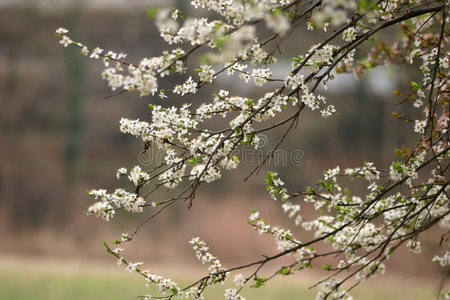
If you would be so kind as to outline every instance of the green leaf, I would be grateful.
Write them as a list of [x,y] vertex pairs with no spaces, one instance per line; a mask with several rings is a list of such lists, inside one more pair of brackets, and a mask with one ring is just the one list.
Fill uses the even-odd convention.
[[332,266],[330,265],[332,264],[326,264],[328,265],[323,265],[322,268],[323,269],[327,271],[330,271]]
[[400,173],[404,172],[403,171],[403,169],[400,162],[396,161],[398,162],[394,162],[396,163],[392,164],[392,168],[396,171]]
[[201,54],[199,57],[199,61],[202,63],[207,64],[211,64],[211,56],[207,54]]
[[201,156],[197,155],[196,154],[193,158],[188,160],[188,163],[192,165],[194,165],[198,164],[201,158]]
[[289,275],[293,274],[295,273],[291,272],[289,268],[285,268],[281,269],[279,272],[278,270],[278,274],[286,276]]
[[374,6],[375,2],[376,1],[370,0],[359,0],[358,3],[358,8],[363,12],[367,12]]
[[251,132],[246,135],[246,136],[249,141],[252,141],[255,136],[255,133],[253,132]]
[[321,180],[319,180],[320,187],[326,190],[327,190],[328,187],[326,182]]
[[226,35],[224,36],[217,37],[213,39],[213,43],[216,45],[219,50],[223,50],[224,47],[229,38],[230,37]]
[[350,192],[350,190],[346,187],[345,186],[344,191],[345,195],[349,196]]
[[256,277],[253,279],[257,282],[256,283],[254,287],[257,288],[258,288],[265,285],[265,283],[266,279],[261,277]]
[[333,193],[333,182],[331,181],[330,180],[327,184],[327,190],[331,193]]
[[269,172],[271,171],[267,172],[267,175],[265,179],[265,183],[266,183],[268,187],[272,187],[273,186],[273,182],[274,176],[273,172]]
[[281,15],[282,14],[282,10],[278,8],[277,8],[273,10],[272,13],[274,16]]
[[147,9],[147,16],[149,19],[153,19],[156,16],[160,9],[159,7],[152,7]]
[[414,81],[411,81],[411,85],[413,88],[413,90],[418,90],[422,89],[422,86]]

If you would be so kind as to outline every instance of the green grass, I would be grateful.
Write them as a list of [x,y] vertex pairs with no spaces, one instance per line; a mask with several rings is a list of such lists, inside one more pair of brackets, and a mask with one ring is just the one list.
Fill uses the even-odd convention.
[[[121,268],[113,266],[91,265],[86,263],[39,261],[27,259],[23,261],[17,258],[12,261],[0,260],[0,300],[19,300],[26,299],[39,300],[112,299],[137,299],[136,296],[152,293],[152,288],[146,288],[143,280],[134,274],[129,274]],[[435,290],[438,283],[414,280],[414,281],[397,278],[396,280],[381,277],[374,282],[367,283],[353,292],[354,299],[373,300],[394,300],[398,299],[419,300],[435,299]],[[286,280],[278,279],[272,282],[268,282],[266,287],[248,289],[242,294],[249,300],[256,299],[260,300],[279,299],[314,299],[317,290],[308,290],[308,285],[314,280],[305,276],[291,277]],[[201,274],[198,270],[193,272],[177,270],[177,281],[186,284],[199,278]],[[223,299],[224,287],[218,287],[209,291],[206,295],[205,299]],[[172,273],[173,269],[166,271],[167,275]],[[193,278],[188,277],[193,273]]]
[[135,280],[131,277],[112,276],[108,274],[103,275],[99,274],[83,274],[59,273],[52,271],[41,271],[23,272],[20,270],[9,270],[5,272],[3,269],[0,273],[0,299],[30,299],[41,300],[63,299],[67,300],[76,299],[132,299],[136,297],[136,292],[143,294],[145,290],[140,280]]

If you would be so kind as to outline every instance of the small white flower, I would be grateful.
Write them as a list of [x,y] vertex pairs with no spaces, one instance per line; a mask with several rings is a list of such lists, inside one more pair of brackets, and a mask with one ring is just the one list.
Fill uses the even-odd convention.
[[81,50],[81,53],[85,56],[87,56],[89,53],[89,51],[87,47],[85,46],[83,46]]
[[129,233],[122,233],[121,237],[121,241],[123,242],[128,241],[130,240],[128,234]]
[[206,65],[202,65],[199,73],[200,81],[205,82],[211,83],[213,79],[214,73],[215,75],[215,70],[211,68],[211,66]]
[[350,42],[356,39],[356,31],[355,27],[348,27],[343,33],[343,37],[344,41],[349,42]]
[[280,186],[284,185],[284,182],[279,178],[275,178],[277,179],[273,180],[273,184],[276,186]]
[[127,169],[122,167],[123,168],[118,169],[116,175],[117,179],[121,178],[120,177],[120,176],[128,174],[127,173]]
[[61,35],[62,34],[68,33],[69,31],[65,28],[61,27],[57,29],[56,32],[56,33]]
[[426,120],[421,120],[423,121],[417,120],[415,120],[414,132],[421,134],[423,134],[425,133],[425,129],[427,122]]
[[413,240],[409,240],[406,245],[409,249],[412,252],[417,254],[421,253],[421,245],[420,241]]
[[59,42],[61,44],[65,47],[66,47],[73,42],[70,38],[65,35],[64,34]]
[[90,56],[90,58],[98,59],[99,57],[99,53],[100,55],[103,51],[104,50],[98,47],[96,47],[92,52]]
[[124,250],[123,248],[114,248],[116,249],[112,250],[113,253],[118,254]]
[[240,272],[239,274],[235,275],[234,280],[234,284],[239,287],[244,286],[246,281],[244,277]]
[[189,93],[195,93],[197,90],[197,83],[195,83],[192,79],[192,77],[189,77],[187,81],[184,84],[175,86],[174,90],[173,88],[173,93],[178,94],[179,94],[182,96]]
[[131,182],[133,182],[136,186],[150,179],[150,175],[147,173],[141,170],[142,169],[138,166],[135,166],[130,172],[128,178]]

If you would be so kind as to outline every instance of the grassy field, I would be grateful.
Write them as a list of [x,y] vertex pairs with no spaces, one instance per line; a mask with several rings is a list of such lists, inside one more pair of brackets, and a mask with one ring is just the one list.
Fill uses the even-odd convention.
[[[130,274],[115,265],[92,263],[78,261],[58,260],[48,260],[33,258],[23,258],[7,256],[3,256],[0,260],[0,300],[17,300],[28,299],[37,300],[114,299],[136,299],[137,295],[151,294],[152,288],[145,288],[144,281],[134,274]],[[435,299],[438,282],[420,280],[395,277],[382,277],[360,287],[353,292],[354,299],[372,300],[381,299],[386,300],[395,299],[422,300]],[[314,280],[303,275],[299,277],[292,277],[287,280],[278,280],[268,283],[268,286],[257,289],[249,289],[243,294],[248,300],[255,299],[261,300],[276,299],[314,299],[317,290],[308,290],[308,285]],[[201,275],[200,271],[178,270],[173,267],[162,273],[175,274],[179,283],[187,283],[199,277],[191,274]],[[216,288],[206,295],[206,299],[223,299],[223,288]]]

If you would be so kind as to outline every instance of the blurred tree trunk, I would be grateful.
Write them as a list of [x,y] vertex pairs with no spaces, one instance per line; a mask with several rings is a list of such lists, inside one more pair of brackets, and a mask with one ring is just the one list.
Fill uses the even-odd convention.
[[13,140],[16,138],[14,132],[17,110],[18,105],[14,101],[19,81],[19,52],[17,43],[11,43],[7,50],[5,79],[3,81],[2,93],[0,95],[0,104],[2,108],[0,111],[0,125],[1,129],[0,134],[0,177],[0,227],[7,232],[12,225],[16,199],[16,195],[15,191],[16,185],[16,168],[14,164],[15,158],[15,150]]
[[[67,50],[67,80],[68,84],[67,99],[67,109],[66,114],[67,118],[66,129],[65,155],[66,173],[66,188],[70,191],[76,184],[78,172],[78,168],[82,146],[83,131],[85,122],[83,111],[83,100],[85,88],[85,79],[86,75],[84,59],[77,48],[72,48]],[[77,40],[80,30],[80,18],[82,11],[82,3],[78,0],[68,12],[69,24],[72,36]]]

